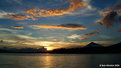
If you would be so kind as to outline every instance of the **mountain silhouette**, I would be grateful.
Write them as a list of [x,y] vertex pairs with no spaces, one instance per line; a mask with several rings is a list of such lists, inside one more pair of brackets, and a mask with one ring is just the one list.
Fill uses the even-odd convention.
[[104,47],[102,45],[92,42],[87,45],[83,47],[85,48],[89,48],[96,47]]
[[112,48],[121,48],[121,42],[110,46],[108,47]]

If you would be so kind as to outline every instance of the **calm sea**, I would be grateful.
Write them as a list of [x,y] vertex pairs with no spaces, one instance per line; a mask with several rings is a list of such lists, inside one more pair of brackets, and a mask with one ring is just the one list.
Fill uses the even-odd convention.
[[[27,53],[0,53],[0,68],[100,68],[99,65],[114,64],[112,65],[119,64],[121,63],[121,54],[50,54],[32,53],[31,54],[29,53],[25,54]],[[106,66],[105,68],[107,68]]]

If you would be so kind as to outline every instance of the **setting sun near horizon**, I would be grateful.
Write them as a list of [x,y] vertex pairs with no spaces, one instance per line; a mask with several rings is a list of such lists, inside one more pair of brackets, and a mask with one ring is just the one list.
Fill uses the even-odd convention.
[[53,50],[53,48],[51,47],[44,47],[48,50],[47,51]]

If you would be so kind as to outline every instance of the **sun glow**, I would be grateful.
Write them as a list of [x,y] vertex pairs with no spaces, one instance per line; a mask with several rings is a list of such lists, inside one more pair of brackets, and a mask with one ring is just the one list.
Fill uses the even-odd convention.
[[53,48],[51,47],[46,47],[47,51],[53,50]]
[[48,46],[54,43],[52,42],[41,42],[41,45],[46,46]]

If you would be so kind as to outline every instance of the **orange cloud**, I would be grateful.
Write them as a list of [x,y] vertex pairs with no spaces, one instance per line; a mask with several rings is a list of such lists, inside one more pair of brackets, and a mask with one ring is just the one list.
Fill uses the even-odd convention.
[[26,14],[26,18],[29,19],[31,18],[32,20],[36,20],[33,16],[27,15]]
[[24,16],[20,15],[8,14],[7,17],[15,20],[22,20],[29,19]]
[[21,15],[9,14],[8,13],[7,17],[15,20],[25,20],[29,19],[36,20],[33,16],[29,15],[23,16]]
[[104,14],[108,14],[108,13],[112,12],[112,10],[108,10],[106,11],[99,11],[99,14],[104,15]]
[[62,29],[80,29],[84,30],[88,28],[83,27],[85,26],[74,24],[63,24],[61,25],[32,25],[29,27],[34,27],[34,29],[39,29],[43,28],[48,29],[49,28]]
[[49,10],[43,9],[39,9],[31,8],[33,9],[25,10],[24,13],[30,14],[36,17],[42,17],[55,16],[67,14],[70,14],[71,12],[67,10],[69,9],[59,9]]
[[38,9],[32,8],[24,11],[22,12],[26,15],[25,16],[19,15],[8,14],[7,17],[15,20],[24,20],[28,19],[37,20],[34,18],[39,17],[44,17],[53,16],[57,16],[66,14],[70,14],[74,11],[84,7],[86,4],[87,3],[81,0],[70,0],[70,6],[68,8],[60,9],[53,9],[49,10],[45,9]]
[[79,40],[84,40],[88,38],[86,38],[79,38]]
[[72,12],[68,11],[66,10],[68,9],[59,9],[49,10],[41,9],[39,13],[38,12],[38,16],[35,17],[42,17],[55,16],[67,14],[70,14]]
[[25,27],[17,26],[11,26],[14,28],[23,29]]
[[82,2],[82,0],[71,0],[70,2],[70,6],[68,10],[71,11],[73,11],[81,8],[84,7],[85,3]]
[[26,10],[23,12],[28,13],[34,16],[37,16],[36,11],[37,13],[37,9],[33,8],[32,9]]
[[98,34],[102,31],[99,30],[98,30],[91,32],[83,35],[88,36],[89,36],[93,35]]
[[50,9],[52,10],[41,9],[37,9],[33,8],[28,10],[25,10],[24,13],[30,14],[36,17],[42,17],[55,16],[67,14],[70,14],[72,11],[77,10],[83,7],[84,7],[85,4],[81,1],[83,0],[70,0],[70,4],[69,8],[59,9],[52,9],[54,10]]

